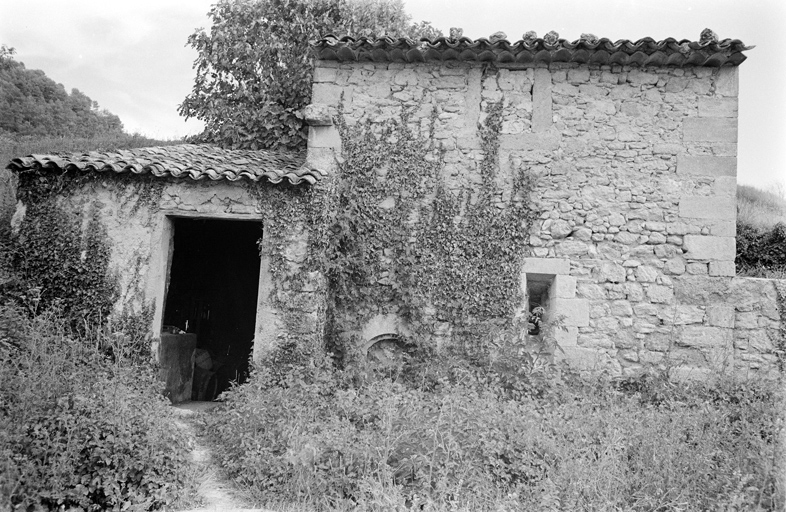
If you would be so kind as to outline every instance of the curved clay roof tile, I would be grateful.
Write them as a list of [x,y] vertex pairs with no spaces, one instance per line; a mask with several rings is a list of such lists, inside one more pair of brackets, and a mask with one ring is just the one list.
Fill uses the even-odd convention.
[[626,52],[622,51],[617,51],[610,55],[608,64],[615,64],[626,65],[629,60],[629,56]]
[[418,49],[412,49],[405,53],[407,62],[426,62],[422,52]]
[[566,48],[562,48],[553,53],[552,58],[553,62],[567,62],[571,61],[571,59],[576,53],[575,51],[571,51]]
[[285,178],[294,185],[305,182],[313,184],[327,174],[323,171],[306,165],[304,154],[269,150],[229,150],[207,145],[182,144],[176,145],[107,152],[93,152],[70,155],[33,155],[13,159],[6,167],[15,172],[23,172],[32,170],[89,172],[123,174],[150,174],[156,177],[190,178],[197,181],[203,179],[237,181],[244,178],[254,182],[264,179],[277,184]]
[[[453,60],[511,62],[519,63],[564,61],[599,63],[604,62],[637,65],[653,65],[680,66],[685,65],[718,66],[738,65],[747,58],[741,53],[750,49],[737,39],[693,41],[668,38],[658,41],[650,37],[645,37],[635,41],[621,39],[613,42],[607,38],[596,38],[590,34],[572,42],[562,39],[553,31],[541,39],[531,34],[525,39],[512,43],[505,39],[472,39],[463,36],[457,39],[439,37],[432,40],[422,39],[418,42],[403,38],[359,38],[327,36],[311,45],[318,59],[327,60],[352,61],[360,60],[417,62]],[[678,53],[685,58],[673,57]]]
[[608,51],[602,50],[603,51],[598,51],[591,54],[589,63],[593,64],[602,65],[608,64],[610,59],[610,55]]
[[376,62],[385,62],[389,59],[386,51],[382,49],[377,48],[372,51],[370,55],[372,60]]
[[590,60],[590,52],[584,49],[582,49],[573,53],[570,58],[570,62],[576,62],[581,64],[586,63]]
[[535,56],[532,52],[528,51],[520,51],[515,57],[515,61],[519,63],[529,63],[535,61]]
[[536,53],[534,57],[534,61],[537,62],[541,62],[548,63],[552,62],[552,57],[551,52],[545,49],[543,49]]

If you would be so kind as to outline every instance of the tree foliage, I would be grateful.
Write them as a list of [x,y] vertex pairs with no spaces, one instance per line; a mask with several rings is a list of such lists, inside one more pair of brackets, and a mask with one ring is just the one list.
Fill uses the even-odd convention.
[[0,47],[0,63],[6,59],[11,59],[16,52],[16,50],[14,47],[10,47],[3,43]]
[[77,89],[72,89],[71,94],[67,93],[64,87],[50,79],[43,71],[26,69],[24,64],[13,59],[15,52],[13,48],[3,45],[0,49],[0,131],[22,136],[49,136],[94,137],[98,135],[123,134],[123,126],[119,117],[104,109],[99,108],[98,104]]
[[207,123],[202,140],[236,148],[299,148],[305,144],[306,132],[300,110],[310,102],[313,61],[308,42],[329,34],[357,36],[427,37],[432,38],[441,34],[427,22],[414,24],[404,9],[402,0],[220,0],[209,12],[212,22],[210,32],[200,29],[189,37],[188,44],[199,52],[195,63],[196,77],[193,89],[180,106],[179,113],[189,118],[198,118]]

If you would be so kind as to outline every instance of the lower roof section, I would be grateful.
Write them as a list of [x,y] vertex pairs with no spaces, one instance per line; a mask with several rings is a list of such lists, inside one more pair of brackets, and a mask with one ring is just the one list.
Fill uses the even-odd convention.
[[76,170],[87,172],[146,174],[161,177],[238,181],[243,180],[279,183],[286,181],[294,185],[305,183],[313,184],[327,174],[323,171],[306,165],[305,153],[265,150],[230,150],[204,144],[180,144],[174,145],[101,152],[90,152],[67,155],[59,154],[31,155],[13,159],[6,167],[15,173],[31,170],[50,170],[54,172]]

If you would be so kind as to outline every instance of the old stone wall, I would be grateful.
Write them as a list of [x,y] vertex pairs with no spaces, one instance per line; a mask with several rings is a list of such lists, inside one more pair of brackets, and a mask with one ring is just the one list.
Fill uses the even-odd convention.
[[[498,199],[500,209],[511,203],[513,174],[522,170],[537,179],[529,200],[541,217],[532,227],[529,252],[522,254],[522,290],[531,294],[535,282],[548,283],[551,316],[563,318],[566,329],[558,336],[567,358],[584,367],[605,368],[616,374],[637,372],[649,366],[672,364],[698,372],[723,365],[742,371],[769,372],[775,368],[775,347],[779,342],[777,299],[773,283],[734,278],[735,249],[738,68],[647,68],[556,63],[545,67],[470,62],[418,63],[372,63],[319,61],[315,70],[312,102],[335,114],[340,111],[349,126],[368,122],[372,130],[389,119],[404,119],[413,130],[438,142],[443,154],[442,181],[453,194],[466,193],[470,203],[483,178],[480,171],[484,153],[481,129],[492,108],[502,108],[502,127],[495,141],[499,166],[493,178],[500,191]],[[334,125],[311,126],[308,156],[322,167],[335,170],[342,141]]]
[[[657,346],[666,342],[665,329],[656,329],[644,342],[657,358],[660,352],[680,363],[676,372],[691,375],[701,375],[716,367],[732,369],[736,374],[752,376],[774,374],[782,368],[786,337],[786,281],[737,277],[731,278],[683,275],[674,279],[675,306],[661,306],[659,311],[649,311],[651,320],[660,319],[673,311],[670,351]],[[662,321],[664,326],[670,323],[665,317]]]
[[[137,183],[131,178],[121,180],[109,177],[77,188],[72,187],[57,199],[59,206],[81,218],[84,226],[94,210],[105,229],[111,251],[109,272],[118,282],[121,296],[115,305],[115,313],[137,313],[152,307],[151,335],[156,339],[161,328],[172,254],[173,217],[234,220],[252,220],[260,222],[260,273],[254,346],[254,357],[259,358],[271,348],[289,340],[321,345],[325,310],[324,285],[317,274],[306,271],[309,232],[302,219],[295,216],[280,218],[275,216],[274,193],[285,200],[288,192],[276,191],[275,185],[263,183],[255,184],[233,183],[225,181],[159,180],[146,179],[144,183]],[[15,223],[23,221],[25,209],[20,203]],[[205,261],[204,265],[220,265],[221,262]]]

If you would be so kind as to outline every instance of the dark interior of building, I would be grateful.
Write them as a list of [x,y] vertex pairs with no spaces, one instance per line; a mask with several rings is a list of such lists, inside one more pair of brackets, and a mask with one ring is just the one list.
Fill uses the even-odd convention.
[[[533,274],[527,273],[527,280],[528,309],[530,314],[530,327],[528,334],[533,335],[537,335],[541,333],[541,326],[540,322],[545,311],[548,306],[549,296],[549,289],[553,280],[553,275]],[[539,310],[540,314],[536,314]]]
[[165,329],[197,334],[197,344],[192,391],[192,400],[212,400],[234,381],[241,383],[246,379],[253,342],[256,312],[260,261],[257,242],[262,237],[262,226],[259,222],[174,218],[174,244],[164,314]]

